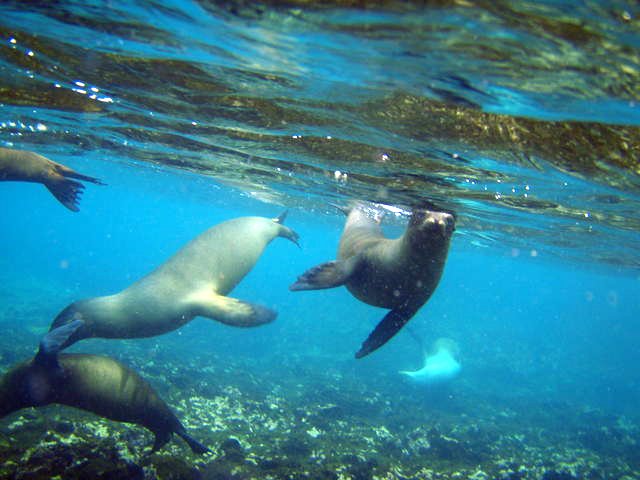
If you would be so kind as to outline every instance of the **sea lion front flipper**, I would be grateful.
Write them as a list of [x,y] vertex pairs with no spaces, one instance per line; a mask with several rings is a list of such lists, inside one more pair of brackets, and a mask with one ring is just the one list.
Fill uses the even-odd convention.
[[199,297],[195,304],[196,315],[205,317],[216,320],[228,325],[240,327],[252,327],[272,322],[277,317],[277,312],[263,306],[243,301],[230,297],[219,295],[212,293],[205,298]]
[[326,289],[344,285],[353,272],[356,260],[355,257],[351,257],[345,261],[332,261],[326,262],[311,268],[298,277],[295,283],[289,286],[289,290],[294,291],[307,290]]
[[360,349],[355,355],[356,358],[361,358],[371,353],[383,345],[388,341],[412,318],[416,311],[415,309],[397,309],[389,311],[386,316],[381,320],[362,345]]

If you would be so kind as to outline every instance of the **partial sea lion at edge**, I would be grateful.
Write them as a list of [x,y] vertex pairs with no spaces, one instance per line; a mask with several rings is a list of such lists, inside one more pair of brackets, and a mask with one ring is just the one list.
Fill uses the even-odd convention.
[[395,239],[385,238],[378,222],[370,217],[360,204],[347,211],[348,215],[338,248],[338,259],[321,264],[306,271],[289,288],[293,291],[331,288],[343,285],[357,298],[370,305],[391,309],[371,333],[356,354],[356,358],[364,357],[389,341],[415,314],[430,297],[435,290],[441,277],[449,249],[450,239],[455,228],[454,214],[428,210],[424,208],[414,208],[408,225],[403,235]]
[[105,185],[101,181],[93,177],[81,174],[66,166],[53,161],[43,156],[31,151],[0,148],[0,181],[19,181],[41,183],[67,208],[75,212],[79,210],[78,204],[85,185],[72,179],[76,179],[100,185]]
[[23,408],[44,406],[54,403],[79,408],[116,421],[138,424],[148,429],[156,436],[152,451],[156,451],[168,442],[174,433],[182,437],[194,452],[200,454],[207,453],[209,449],[192,438],[172,411],[149,384],[134,371],[113,359],[103,356],[83,354],[57,354],[58,344],[77,327],[72,322],[49,334],[43,338],[39,352],[34,358],[14,366],[0,380],[0,418]]

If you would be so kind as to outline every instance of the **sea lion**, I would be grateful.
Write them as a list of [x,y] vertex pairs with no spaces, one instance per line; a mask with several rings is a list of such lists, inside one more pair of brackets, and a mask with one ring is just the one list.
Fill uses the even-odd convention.
[[0,148],[0,181],[19,181],[41,183],[66,207],[76,213],[79,209],[78,204],[84,187],[82,183],[70,179],[73,178],[93,183],[99,185],[105,185],[100,180],[79,173],[70,168],[55,162],[39,154],[29,151]]
[[443,383],[456,377],[460,371],[461,365],[455,357],[459,350],[457,344],[452,340],[445,338],[440,338],[435,342],[431,353],[423,352],[423,365],[420,369],[413,371],[400,371],[399,373],[405,375],[416,383],[427,384]]
[[273,310],[226,296],[243,278],[257,262],[266,246],[276,237],[284,237],[297,244],[298,234],[282,224],[286,214],[274,219],[259,217],[241,217],[221,223],[200,234],[154,271],[117,294],[98,297],[77,301],[66,307],[53,321],[51,330],[77,319],[82,321],[77,329],[60,348],[64,348],[82,339],[91,337],[110,338],[138,338],[155,336],[177,329],[197,316],[207,317],[229,325],[243,327],[255,326],[271,322],[278,314]]
[[34,358],[14,366],[0,380],[0,418],[23,408],[44,406],[54,403],[79,408],[116,421],[138,424],[150,430],[156,436],[152,451],[156,451],[169,441],[173,433],[181,436],[195,453],[202,454],[210,450],[189,436],[181,423],[169,407],[146,381],[133,370],[113,359],[103,356],[83,354],[56,354],[58,349],[55,345],[73,330],[74,324],[68,324],[44,337],[39,352]]
[[339,243],[338,260],[324,263],[310,269],[300,276],[290,287],[292,291],[330,288],[345,285],[354,296],[367,304],[391,309],[369,336],[356,354],[356,358],[362,358],[383,345],[397,333],[431,296],[437,286],[442,274],[449,247],[450,239],[455,228],[455,220],[453,214],[417,208],[413,210],[409,223],[403,235],[396,239],[385,238],[378,222],[368,216],[361,204],[349,209],[345,226]]

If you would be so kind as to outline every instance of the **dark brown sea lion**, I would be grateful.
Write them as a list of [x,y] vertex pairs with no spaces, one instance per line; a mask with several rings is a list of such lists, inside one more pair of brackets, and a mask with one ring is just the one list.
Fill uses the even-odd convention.
[[18,410],[29,407],[37,407],[55,403],[79,408],[116,421],[139,424],[154,433],[155,439],[152,451],[156,451],[169,441],[173,433],[183,438],[195,453],[202,454],[210,450],[190,437],[177,417],[146,381],[130,368],[108,357],[83,354],[55,354],[59,348],[55,345],[74,329],[71,323],[51,333],[42,341],[40,352],[32,359],[21,363],[9,370],[0,380],[0,418]]
[[117,294],[77,301],[65,308],[53,321],[51,330],[77,319],[82,321],[79,327],[61,348],[65,348],[81,339],[92,337],[109,338],[136,338],[156,336],[177,329],[197,316],[205,317],[238,327],[256,326],[273,321],[278,313],[265,307],[225,296],[238,284],[257,262],[267,245],[276,237],[283,237],[297,243],[298,234],[282,224],[285,214],[277,218],[243,217],[230,220],[214,226],[194,239],[153,272]]
[[294,291],[330,288],[345,285],[354,296],[367,304],[391,309],[369,336],[356,354],[356,358],[364,357],[384,344],[397,333],[431,296],[437,286],[442,274],[449,247],[450,239],[455,228],[455,220],[453,214],[414,208],[406,230],[402,236],[396,239],[385,238],[378,222],[367,215],[361,205],[350,209],[340,241],[337,260],[321,264],[305,272],[289,288]]
[[29,151],[0,148],[0,181],[19,181],[39,183],[43,184],[64,206],[73,211],[79,211],[78,205],[81,194],[84,188],[83,184],[70,178],[74,178],[100,185],[104,185],[101,181],[95,178],[81,174],[65,166],[36,153]]

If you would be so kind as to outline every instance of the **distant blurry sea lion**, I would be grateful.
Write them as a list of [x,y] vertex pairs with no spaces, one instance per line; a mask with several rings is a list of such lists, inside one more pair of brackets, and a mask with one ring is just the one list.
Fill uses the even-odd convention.
[[53,321],[51,331],[76,319],[81,320],[77,329],[60,347],[65,348],[81,339],[93,337],[110,338],[136,338],[156,336],[177,329],[197,316],[207,317],[232,326],[247,327],[268,323],[275,319],[277,313],[265,307],[225,296],[238,284],[257,262],[266,246],[276,237],[284,237],[296,243],[299,235],[283,224],[285,213],[278,218],[244,217],[233,219],[214,226],[198,236],[150,274],[115,295],[98,297],[77,301],[66,307]]
[[55,162],[39,154],[29,151],[0,148],[0,181],[19,181],[41,183],[66,207],[75,212],[79,210],[78,205],[81,194],[84,188],[83,184],[70,178],[74,178],[100,185],[105,185],[100,180],[79,173],[70,168]]
[[455,228],[455,220],[453,214],[417,208],[413,210],[407,229],[402,236],[396,239],[385,238],[378,222],[368,216],[361,204],[350,209],[340,241],[337,260],[321,264],[305,272],[289,288],[294,291],[330,288],[345,285],[354,296],[367,304],[391,309],[369,336],[356,354],[356,358],[364,357],[384,344],[397,333],[431,296],[437,286],[442,274],[449,247],[450,239]]
[[55,344],[73,330],[74,325],[70,324],[43,338],[39,353],[32,359],[16,365],[0,379],[0,418],[23,408],[42,406],[55,403],[83,409],[112,420],[138,424],[145,427],[155,434],[155,440],[152,451],[156,451],[169,441],[174,432],[183,438],[194,452],[201,454],[210,450],[189,436],[176,416],[148,383],[134,371],[109,357],[81,354],[56,354],[58,349]]
[[399,373],[405,375],[417,383],[428,384],[442,383],[452,379],[460,373],[461,365],[455,358],[459,350],[457,344],[452,340],[445,338],[440,338],[435,342],[431,353],[424,352],[423,365],[420,369],[413,371],[400,371]]

